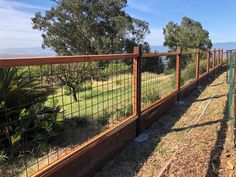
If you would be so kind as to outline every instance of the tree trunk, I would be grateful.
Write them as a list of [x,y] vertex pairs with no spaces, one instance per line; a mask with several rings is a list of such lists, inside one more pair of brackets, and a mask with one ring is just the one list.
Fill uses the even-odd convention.
[[78,102],[76,101],[78,101],[76,92],[76,88],[75,87],[71,87],[72,89],[73,94],[72,92],[74,101]]

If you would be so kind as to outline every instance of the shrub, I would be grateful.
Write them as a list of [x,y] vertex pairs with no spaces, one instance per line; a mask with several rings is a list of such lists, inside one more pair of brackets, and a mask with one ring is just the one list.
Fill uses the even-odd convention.
[[182,70],[181,75],[181,85],[185,84],[186,82],[190,80],[195,78],[196,74],[196,64],[197,63],[193,62],[189,64]]
[[149,90],[148,92],[142,93],[141,97],[142,101],[142,104],[146,105],[147,104],[153,103],[159,99],[160,99],[160,95],[159,90],[152,89],[154,90]]
[[99,116],[97,119],[98,124],[102,126],[104,126],[108,124],[109,122],[110,116],[111,118],[111,113],[109,113],[109,112],[105,110],[103,113],[103,115]]
[[[40,82],[34,77],[29,77],[26,71],[14,68],[5,68],[0,70],[0,113],[0,124],[5,125],[0,128],[0,139],[6,139],[1,141],[0,148],[1,149],[9,148],[9,142],[13,149],[17,144],[19,144],[23,139],[27,139],[27,141],[38,138],[47,140],[47,136],[43,135],[53,133],[57,130],[54,129],[56,125],[55,124],[56,116],[59,111],[59,107],[54,108],[52,107],[45,107],[44,104],[49,96],[54,92],[47,86],[42,86]],[[22,151],[18,148],[17,152],[21,153],[19,152]],[[33,136],[36,134],[37,137]]]

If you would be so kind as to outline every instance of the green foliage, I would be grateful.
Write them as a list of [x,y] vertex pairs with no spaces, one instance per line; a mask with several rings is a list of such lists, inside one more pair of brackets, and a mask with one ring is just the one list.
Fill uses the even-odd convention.
[[97,121],[99,125],[104,126],[108,124],[109,122],[110,116],[111,118],[111,113],[109,113],[109,112],[105,110],[102,115],[97,118]]
[[175,50],[177,46],[182,48],[183,50],[199,48],[204,50],[208,48],[211,48],[212,46],[211,40],[209,38],[209,32],[206,30],[204,30],[200,22],[194,20],[187,17],[183,17],[180,25],[171,21],[169,22],[163,30],[164,38],[164,46],[168,46],[171,51]]
[[[10,142],[13,147],[20,143],[23,139],[27,138],[27,140],[34,139],[37,137],[33,137],[32,128],[36,128],[36,132],[39,132],[41,139],[45,129],[48,132],[52,131],[54,127],[50,127],[52,124],[47,124],[52,121],[52,117],[55,118],[57,113],[59,112],[59,108],[52,108],[42,106],[47,99],[53,92],[48,86],[42,86],[40,82],[33,77],[29,77],[28,73],[26,71],[14,68],[5,68],[0,70],[0,109],[0,124],[5,125],[0,128],[0,138],[7,139],[1,143],[0,148],[4,148]],[[15,123],[5,124],[11,122],[15,120]],[[49,122],[47,123],[42,123],[44,122]]]
[[41,30],[43,39],[43,47],[48,47],[54,49],[58,55],[67,55],[90,54],[113,53],[118,53],[126,51],[130,53],[133,49],[133,46],[142,42],[145,36],[149,31],[147,22],[133,18],[124,11],[124,9],[127,5],[127,0],[109,0],[101,1],[94,0],[90,1],[78,0],[53,0],[56,4],[55,6],[45,12],[45,16],[38,12],[36,13],[34,18],[32,18],[33,24],[33,29]]
[[183,85],[188,81],[192,79],[195,79],[196,73],[196,64],[197,63],[193,62],[189,64],[183,69],[185,70],[182,70],[181,75],[181,85]]
[[160,95],[159,90],[151,89],[153,90],[149,90],[146,92],[142,93],[141,97],[142,103],[143,104],[145,105],[153,103],[159,99],[160,99]]
[[[8,158],[6,154],[2,151],[0,151],[0,164],[1,166],[3,162],[4,163]],[[0,173],[1,175],[1,171],[0,169]]]
[[87,83],[91,83],[91,79],[95,77],[97,74],[97,63],[95,62],[85,62],[81,63],[69,64],[60,65],[56,66],[55,69],[58,74],[56,76],[57,82],[61,85],[67,86],[65,88],[66,93],[64,94],[69,94],[71,93],[75,101],[79,101],[78,100],[77,92],[82,90],[87,88]]
[[97,75],[96,79],[99,80],[105,81],[109,79],[109,77],[111,77],[115,75],[128,73],[132,71],[132,65],[128,65],[121,61],[122,62],[117,62],[111,61],[113,62],[109,62],[109,63],[105,68],[100,70],[98,75]]
[[142,72],[148,72],[155,73],[159,74],[164,72],[164,64],[161,57],[156,57],[158,58],[144,58],[143,57],[141,66],[142,68]]

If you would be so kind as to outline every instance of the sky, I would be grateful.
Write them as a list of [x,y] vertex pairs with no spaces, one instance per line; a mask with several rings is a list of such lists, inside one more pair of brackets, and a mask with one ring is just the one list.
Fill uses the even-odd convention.
[[[151,32],[146,38],[146,40],[151,46],[162,45],[164,40],[162,30],[169,21],[180,23],[183,16],[187,16],[202,23],[204,29],[208,30],[213,43],[224,42],[236,42],[236,31],[235,33],[236,25],[236,15],[235,10],[236,4],[236,0],[224,0],[226,1],[218,0],[128,0],[128,5],[124,10],[133,17],[148,21]],[[32,25],[31,18],[34,16],[35,12],[49,10],[53,3],[49,0],[0,0],[0,49],[34,47],[40,47],[42,43],[41,32],[32,29]]]

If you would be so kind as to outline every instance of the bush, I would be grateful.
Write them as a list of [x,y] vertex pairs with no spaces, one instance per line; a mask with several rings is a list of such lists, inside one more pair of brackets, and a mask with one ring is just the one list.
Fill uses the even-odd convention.
[[155,73],[159,74],[164,72],[164,64],[161,57],[156,57],[158,58],[144,58],[143,57],[141,66],[142,68],[142,72],[148,72]]
[[196,73],[196,64],[197,63],[193,62],[189,64],[182,70],[181,77],[181,85],[185,84],[186,82],[192,79],[195,79]]
[[153,103],[159,99],[160,99],[160,95],[159,90],[158,90],[152,89],[154,90],[149,90],[149,91],[142,94],[141,96],[142,104],[144,104],[144,105]]
[[109,122],[110,116],[111,118],[111,113],[109,113],[109,112],[105,110],[103,113],[103,115],[98,117],[97,120],[98,124],[102,126],[104,126],[108,124]]
[[27,139],[27,141],[39,139],[48,141],[49,135],[56,133],[56,117],[59,111],[59,107],[54,108],[52,107],[45,107],[44,104],[47,100],[48,96],[54,92],[47,86],[42,86],[40,81],[39,81],[34,77],[29,77],[27,71],[22,70],[14,68],[5,68],[0,70],[0,113],[0,124],[3,125],[0,129],[0,139],[2,139],[0,146],[0,151],[11,146],[13,151],[15,146],[18,146],[16,152],[20,153],[21,149],[19,148],[19,144],[21,144],[22,140]]

